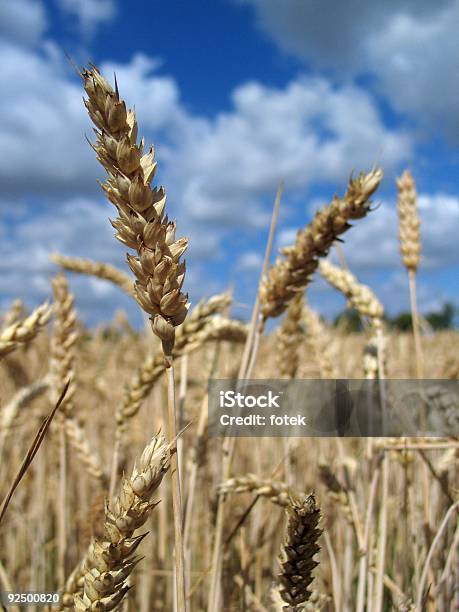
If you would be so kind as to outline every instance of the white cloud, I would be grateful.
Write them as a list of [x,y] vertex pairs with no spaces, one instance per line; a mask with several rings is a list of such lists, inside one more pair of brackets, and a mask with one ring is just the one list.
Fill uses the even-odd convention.
[[378,158],[390,174],[410,154],[411,144],[407,135],[390,131],[385,128],[371,99],[363,90],[348,86],[335,90],[327,80],[301,78],[292,82],[284,89],[273,89],[254,82],[239,86],[233,94],[233,111],[216,115],[214,120],[196,122],[190,118],[182,131],[180,141],[174,151],[174,163],[170,171],[171,183],[182,186],[180,200],[185,203],[192,218],[212,220],[222,224],[239,226],[242,218],[245,225],[255,227],[267,224],[268,212],[259,208],[259,202],[266,197],[272,198],[280,181],[284,179],[290,191],[303,191],[316,182],[343,182],[354,168],[367,168]]
[[[146,135],[146,143],[155,142],[159,164],[158,180],[167,186],[170,214],[177,217],[179,235],[189,235],[187,286],[194,302],[202,295],[226,288],[226,278],[222,275],[215,281],[203,262],[219,262],[225,268],[225,243],[236,238],[244,253],[244,240],[268,225],[273,197],[280,179],[285,179],[289,197],[296,198],[318,181],[344,185],[351,169],[367,168],[378,158],[389,173],[410,155],[411,143],[407,135],[386,129],[371,97],[364,90],[354,86],[333,87],[325,78],[297,78],[281,90],[253,82],[242,85],[234,91],[232,109],[209,119],[190,114],[182,103],[176,80],[157,74],[158,61],[138,53],[126,64],[103,63],[101,67],[109,79],[115,69],[122,94],[137,111],[141,133]],[[104,261],[123,267],[125,249],[114,240],[108,218],[115,214],[110,204],[103,204],[95,179],[104,175],[83,135],[92,131],[81,100],[82,87],[72,76],[65,59],[55,45],[49,42],[34,51],[4,41],[0,46],[0,79],[10,84],[0,102],[4,125],[0,135],[0,178],[3,188],[1,207],[9,214],[10,226],[0,224],[2,260],[9,262],[0,282],[0,293],[38,303],[47,294],[52,266],[47,259],[52,251]],[[80,306],[86,314],[105,319],[120,303],[116,293],[105,296],[99,292],[113,289],[76,277],[75,286],[81,294]],[[227,271],[249,279],[261,261],[255,252],[247,252]]]
[[314,0],[238,0],[255,6],[258,24],[286,51],[298,56],[317,69],[332,70],[339,79],[368,73],[377,77],[379,86],[395,108],[408,113],[415,113],[436,128],[439,120],[452,137],[459,138],[458,122],[456,106],[459,95],[457,60],[459,49],[456,25],[459,19],[459,0],[388,0],[384,2],[368,2],[364,0],[351,0],[347,2],[324,0],[318,5]]
[[41,0],[4,0],[0,5],[0,37],[4,39],[13,40],[25,45],[32,45],[39,41],[47,27],[47,21],[45,9]]
[[259,252],[253,251],[247,251],[240,256],[237,262],[236,266],[240,271],[247,272],[260,272],[262,268],[263,260],[262,256]]
[[114,0],[57,0],[57,2],[62,9],[71,15],[77,17],[80,26],[83,32],[88,35],[93,34],[97,26],[110,21],[115,17],[116,11],[116,6]]

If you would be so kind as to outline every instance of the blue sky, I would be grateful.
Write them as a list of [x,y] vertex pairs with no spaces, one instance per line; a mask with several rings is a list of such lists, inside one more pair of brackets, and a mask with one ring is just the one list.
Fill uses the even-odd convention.
[[[320,7],[312,0],[243,0],[122,2],[118,0],[17,0],[0,4],[0,77],[2,84],[0,142],[0,309],[19,296],[30,308],[50,295],[49,280],[55,270],[48,257],[52,251],[106,261],[125,269],[125,249],[114,240],[108,219],[114,212],[101,195],[96,179],[104,177],[85,138],[92,130],[81,101],[82,88],[66,57],[67,52],[81,66],[92,59],[110,79],[116,70],[121,95],[137,110],[141,134],[157,146],[158,181],[166,186],[170,214],[177,218],[179,233],[189,235],[187,286],[192,302],[233,285],[239,314],[247,317],[259,273],[272,203],[279,180],[286,181],[276,247],[293,241],[296,229],[306,224],[317,208],[345,189],[349,174],[381,163],[386,175],[375,199],[380,206],[346,235],[345,256],[352,271],[375,290],[391,315],[408,307],[406,276],[398,253],[394,179],[408,166],[417,180],[424,257],[419,272],[419,303],[423,312],[441,307],[446,300],[459,304],[459,149],[459,46],[455,30],[459,14],[459,0],[388,0],[384,2],[322,0]],[[73,276],[71,282],[82,318],[91,324],[111,318],[117,308],[124,307],[139,322],[138,308],[107,283]],[[317,278],[310,290],[310,301],[328,317],[343,308],[344,300]]]

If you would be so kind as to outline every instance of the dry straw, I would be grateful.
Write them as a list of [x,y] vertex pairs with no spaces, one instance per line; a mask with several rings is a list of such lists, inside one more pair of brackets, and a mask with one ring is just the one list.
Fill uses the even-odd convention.
[[314,219],[305,229],[298,231],[295,244],[281,250],[282,255],[270,269],[262,284],[260,292],[261,309],[263,320],[279,315],[286,310],[291,299],[299,292],[303,291],[309,282],[318,265],[319,258],[327,255],[330,248],[336,239],[351,227],[350,221],[362,218],[367,215],[371,208],[370,198],[377,188],[382,178],[382,173],[381,169],[376,169],[367,174],[361,174],[356,178],[350,180],[347,191],[342,198],[335,195],[330,205],[324,207],[316,213]]
[[124,292],[131,296],[134,296],[134,290],[133,279],[122,271],[112,265],[105,263],[97,262],[84,258],[79,258],[67,257],[56,253],[51,255],[51,260],[57,265],[66,270],[71,272],[93,276],[110,282],[121,288]]
[[20,346],[25,345],[33,339],[44,327],[47,323],[50,317],[51,311],[47,303],[44,303],[33,311],[29,316],[20,321],[16,321],[0,330],[0,358],[10,353]]

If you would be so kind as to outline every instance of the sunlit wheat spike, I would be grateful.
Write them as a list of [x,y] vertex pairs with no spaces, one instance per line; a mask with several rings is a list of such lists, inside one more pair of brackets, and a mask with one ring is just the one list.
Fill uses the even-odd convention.
[[416,187],[414,179],[409,170],[405,170],[401,177],[396,180],[398,191],[399,236],[401,253],[405,267],[409,270],[416,271],[420,261],[421,248],[420,235],[420,220],[418,215]]
[[341,198],[335,195],[330,205],[324,207],[316,213],[311,223],[304,229],[298,231],[295,244],[281,249],[281,255],[270,269],[261,286],[260,297],[263,320],[280,315],[287,308],[289,303],[294,296],[305,289],[318,266],[319,258],[326,256],[330,248],[336,239],[351,227],[350,222],[362,218],[367,215],[371,208],[370,198],[377,188],[383,176],[382,170],[376,169],[367,174],[360,174],[355,178],[351,178],[345,195]]
[[119,98],[118,88],[114,90],[96,68],[92,67],[81,72],[88,98],[84,101],[90,117],[95,125],[96,141],[94,147],[99,161],[107,172],[108,178],[102,186],[110,202],[115,205],[119,216],[112,222],[118,240],[136,252],[136,256],[128,255],[128,263],[135,277],[135,296],[140,306],[150,317],[153,331],[162,341],[165,354],[170,355],[174,344],[176,327],[182,323],[186,317],[188,308],[188,297],[182,291],[185,274],[185,263],[180,260],[187,247],[187,238],[175,239],[176,223],[169,221],[165,213],[166,196],[164,188],[150,187],[156,171],[153,146],[145,154],[143,140],[138,143],[135,111],[127,110],[125,102]]

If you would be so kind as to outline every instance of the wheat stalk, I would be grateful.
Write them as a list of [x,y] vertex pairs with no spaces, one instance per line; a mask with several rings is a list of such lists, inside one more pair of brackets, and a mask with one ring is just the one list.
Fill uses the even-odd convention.
[[326,256],[330,248],[336,239],[351,227],[349,222],[364,217],[370,210],[370,198],[377,188],[382,178],[382,172],[379,168],[366,175],[362,173],[356,178],[351,179],[344,197],[340,198],[335,195],[330,205],[317,212],[312,222],[305,229],[298,231],[295,244],[280,250],[283,258],[279,257],[276,262],[270,269],[262,284],[260,293],[263,322],[271,317],[275,317],[284,312],[292,298],[299,292],[305,289],[318,265],[319,258]]
[[50,317],[51,311],[47,303],[45,303],[38,307],[28,316],[22,320],[14,322],[0,330],[0,358],[8,354],[13,351],[21,345],[25,345],[29,342],[34,339],[37,334],[42,330],[47,323]]
[[72,257],[67,257],[57,253],[51,254],[51,259],[55,264],[68,271],[72,272],[96,277],[110,282],[118,286],[128,295],[134,296],[134,286],[132,278],[117,268],[109,264],[101,262],[95,262],[89,259]]
[[[175,328],[185,320],[188,310],[188,296],[181,291],[185,276],[185,263],[180,259],[187,247],[187,238],[176,239],[176,224],[164,216],[166,200],[164,188],[150,188],[156,169],[153,146],[145,155],[143,140],[137,145],[137,123],[134,111],[126,109],[125,102],[120,99],[117,84],[114,90],[95,67],[82,72],[85,90],[88,96],[84,103],[95,126],[96,140],[94,147],[98,159],[107,172],[108,178],[102,186],[108,198],[116,207],[119,216],[112,223],[119,241],[137,252],[135,256],[127,255],[128,263],[136,279],[134,287],[136,299],[141,307],[150,317],[153,333],[160,338],[167,366],[168,402],[168,426],[170,439],[175,440],[177,436],[175,385],[172,353],[175,341]],[[181,482],[176,453],[171,458],[172,493],[174,510],[177,604],[180,612],[186,611],[187,605],[185,593],[184,558],[182,528]]]

